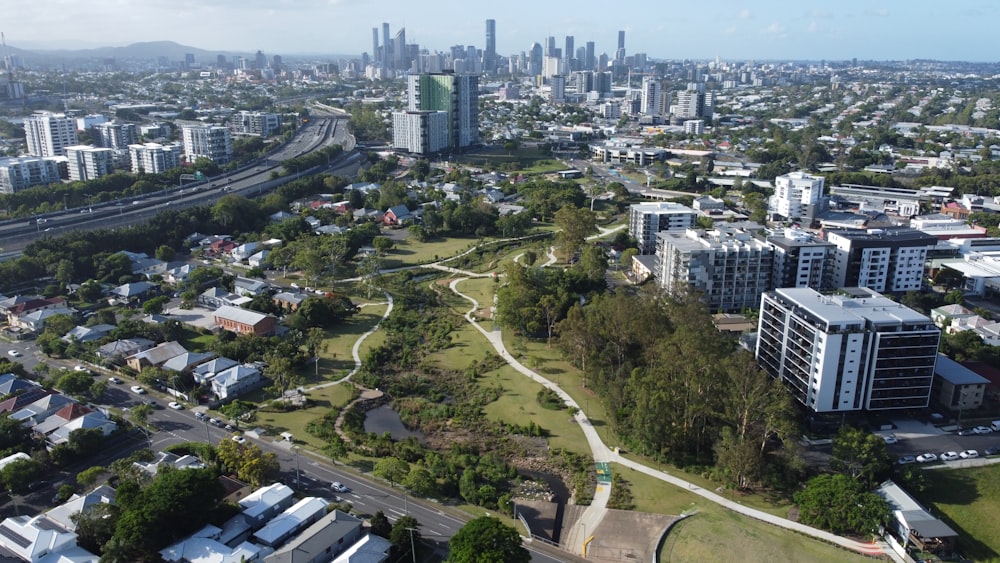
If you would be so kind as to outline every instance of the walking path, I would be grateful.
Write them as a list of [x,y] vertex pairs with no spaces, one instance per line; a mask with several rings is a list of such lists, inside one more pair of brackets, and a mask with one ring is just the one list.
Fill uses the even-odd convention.
[[[687,490],[735,512],[836,545],[865,555],[874,556],[888,555],[897,561],[901,561],[892,549],[882,542],[859,542],[739,504],[692,483],[662,471],[622,457],[606,446],[577,402],[557,385],[522,364],[509,354],[502,339],[501,331],[494,324],[494,329],[489,331],[482,327],[471,314],[479,308],[479,303],[473,298],[458,291],[457,284],[467,278],[452,280],[450,286],[451,290],[474,305],[464,317],[483,334],[501,356],[516,370],[558,394],[565,403],[577,409],[576,419],[582,429],[592,451],[595,462],[608,462],[617,463]],[[585,546],[586,536],[596,530],[604,516],[611,487],[599,485],[592,503],[578,520],[579,525],[572,528],[564,543],[572,552],[581,553]]]

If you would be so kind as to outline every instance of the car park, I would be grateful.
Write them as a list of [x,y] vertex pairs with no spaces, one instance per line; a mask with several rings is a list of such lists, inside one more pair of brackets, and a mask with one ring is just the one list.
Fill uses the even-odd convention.
[[916,461],[916,457],[912,455],[906,455],[898,458],[897,464],[902,465],[913,463]]
[[971,449],[960,452],[959,456],[963,459],[974,459],[979,457],[978,450]]
[[338,482],[332,482],[331,487],[334,491],[342,493],[346,493],[349,492],[349,488]]
[[954,461],[960,458],[959,453],[952,451],[948,451],[950,452],[945,452],[940,455],[940,461]]
[[937,461],[937,455],[933,453],[927,453],[921,454],[916,457],[916,461],[919,463],[927,463]]
[[137,394],[141,395],[146,393],[146,391],[143,387],[136,385],[130,387],[131,391]]
[[973,429],[974,430],[976,434],[984,435],[985,434],[989,434],[993,432],[992,428],[988,426],[978,426]]
[[168,402],[168,407],[174,410],[183,410],[184,407],[180,403],[173,401],[169,403]]
[[121,379],[114,376],[110,376],[112,377],[109,377],[108,381],[113,384],[120,384],[124,382]]

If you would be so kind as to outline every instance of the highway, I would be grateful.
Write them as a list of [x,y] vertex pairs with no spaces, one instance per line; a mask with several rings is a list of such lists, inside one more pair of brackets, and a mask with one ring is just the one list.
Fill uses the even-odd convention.
[[72,230],[87,230],[122,227],[141,223],[163,210],[209,204],[227,193],[237,193],[250,197],[273,189],[275,182],[271,178],[271,172],[293,172],[276,183],[283,183],[317,171],[301,170],[285,171],[281,165],[282,161],[310,153],[323,147],[339,144],[345,148],[345,152],[329,163],[331,167],[339,166],[355,156],[346,147],[354,147],[354,140],[348,131],[346,119],[323,117],[313,120],[301,128],[290,141],[261,161],[231,173],[218,176],[195,184],[181,185],[175,188],[140,197],[108,202],[55,214],[47,214],[38,220],[23,219],[0,222],[0,247],[6,255],[17,254],[32,241],[45,236],[56,236]]

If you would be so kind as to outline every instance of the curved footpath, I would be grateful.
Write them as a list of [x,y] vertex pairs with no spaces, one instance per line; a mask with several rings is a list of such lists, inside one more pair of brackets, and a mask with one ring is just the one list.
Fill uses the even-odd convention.
[[[503,342],[499,327],[489,332],[472,317],[472,313],[480,308],[475,299],[458,291],[457,284],[467,278],[452,280],[450,287],[453,292],[471,302],[474,306],[465,315],[466,319],[482,333],[504,359],[518,371],[558,394],[565,403],[577,409],[576,419],[582,429],[592,451],[595,462],[608,462],[617,463],[687,490],[735,512],[836,545],[849,550],[870,556],[880,556],[887,555],[897,561],[904,561],[890,548],[882,542],[865,543],[846,538],[731,501],[711,491],[662,471],[622,457],[604,444],[578,403],[556,384],[523,365],[509,354]],[[587,508],[578,521],[581,525],[573,526],[564,544],[576,552],[582,552],[587,538],[581,530],[595,531],[603,518],[610,495],[610,487],[598,485],[592,504]]]

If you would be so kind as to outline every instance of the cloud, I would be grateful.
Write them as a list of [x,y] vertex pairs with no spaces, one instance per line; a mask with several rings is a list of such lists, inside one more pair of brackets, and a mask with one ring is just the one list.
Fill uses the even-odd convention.
[[780,24],[776,22],[774,22],[764,29],[764,33],[768,35],[776,36],[780,36],[785,34],[786,28]]
[[737,14],[737,18],[741,20],[747,20],[752,19],[753,16],[749,9],[743,9]]
[[809,17],[816,18],[828,19],[833,17],[833,14],[821,8],[816,7],[812,9],[808,14]]
[[873,8],[865,10],[865,15],[871,16],[882,17],[887,17],[890,15],[890,11],[886,8]]

